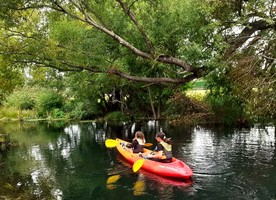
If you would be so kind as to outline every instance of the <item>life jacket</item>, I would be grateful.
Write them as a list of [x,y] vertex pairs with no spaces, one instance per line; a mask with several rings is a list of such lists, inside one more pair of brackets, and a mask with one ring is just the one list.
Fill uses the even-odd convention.
[[163,151],[164,157],[163,155],[162,159],[171,159],[172,157],[172,145],[165,143],[167,142],[161,141],[160,143],[163,147]]
[[139,138],[136,138],[138,139],[134,139],[136,140],[138,144],[137,143],[134,147],[133,145],[134,149],[133,147],[133,153],[136,153],[143,152],[144,148],[145,141]]

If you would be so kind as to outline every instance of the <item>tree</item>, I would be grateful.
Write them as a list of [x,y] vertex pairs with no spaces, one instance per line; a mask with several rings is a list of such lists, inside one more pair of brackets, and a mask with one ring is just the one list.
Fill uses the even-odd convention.
[[0,106],[8,94],[9,94],[17,87],[23,84],[24,82],[22,71],[19,67],[19,69],[17,69],[14,67],[10,66],[9,62],[5,61],[4,60],[2,56],[0,56]]
[[[276,16],[275,11],[276,6],[274,1],[236,1],[232,3],[232,11],[239,11],[232,18],[236,17],[235,23],[236,28],[242,22],[244,25],[235,31],[238,36],[230,38],[228,47],[223,55],[227,59],[225,64],[221,66],[219,70],[216,70],[217,74],[213,74],[213,79],[212,84],[215,83],[214,88],[217,88],[214,96],[218,94],[217,99],[225,108],[234,110],[231,112],[225,110],[229,118],[232,114],[240,115],[239,119],[244,121],[244,118],[257,120],[264,119],[275,120],[276,113],[275,104],[276,91],[275,78],[275,61],[276,51],[275,32],[276,28],[275,23]],[[217,18],[224,21],[230,18],[233,13],[227,11],[231,6],[231,1],[216,2],[220,8],[220,13],[216,14]],[[244,22],[249,22],[246,27]],[[222,104],[223,100],[228,100]]]
[[113,75],[136,82],[151,84],[171,83],[177,86],[185,84],[190,81],[211,74],[222,72],[218,76],[228,76],[227,72],[236,68],[240,58],[247,52],[257,56],[261,63],[267,63],[266,68],[275,68],[275,62],[270,62],[276,58],[273,53],[276,47],[268,48],[268,44],[275,44],[275,33],[276,21],[274,0],[261,1],[257,0],[246,1],[226,0],[174,0],[170,1],[150,0],[131,1],[127,0],[106,1],[90,0],[71,0],[67,1],[55,0],[12,0],[8,1],[0,0],[1,17],[5,24],[1,26],[4,37],[0,47],[1,53],[9,56],[14,62],[30,67],[38,67],[45,66],[64,71],[79,71],[86,70],[92,73],[103,73]]
[[[76,70],[85,69],[93,72],[97,71],[114,74],[127,79],[151,83],[168,83],[183,84],[189,81],[207,74],[211,69],[202,66],[211,65],[212,57],[217,57],[221,59],[222,56],[229,58],[232,53],[244,44],[257,32],[261,33],[275,28],[275,18],[272,11],[274,7],[273,1],[261,2],[257,1],[245,2],[237,6],[235,1],[184,1],[176,0],[168,2],[158,1],[124,1],[120,0],[112,1],[75,1],[71,0],[67,2],[54,0],[34,1],[22,1],[15,0],[7,2],[2,0],[1,5],[3,12],[2,16],[9,25],[16,25],[16,30],[10,28],[5,30],[14,33],[13,37],[20,35],[20,40],[25,39],[22,44],[26,45],[27,40],[33,40],[34,44],[28,43],[28,50],[24,52],[26,57],[30,53],[25,62],[54,67],[64,70]],[[105,68],[94,66],[89,63],[87,65],[58,57],[59,51],[72,51],[64,56],[74,52],[67,46],[63,47],[49,38],[49,29],[47,29],[49,16],[59,20],[64,19],[64,15],[74,20],[69,28],[75,29],[74,24],[82,23],[83,29],[88,29],[102,39],[114,39],[112,43],[120,54],[131,54],[138,59],[142,59],[152,65],[159,65],[165,71],[171,72],[166,77],[148,77],[134,76],[129,73],[124,62],[114,62],[104,66]],[[41,20],[36,19],[36,30],[32,29],[30,33],[21,27],[29,25],[27,20],[35,15],[41,15]],[[233,29],[240,26],[240,34],[233,33]],[[84,56],[86,52],[76,51],[76,55]],[[46,51],[43,55],[38,55],[41,51],[35,52],[29,50],[39,50]],[[50,56],[48,48],[55,47]],[[222,9],[226,14],[222,16],[218,8]],[[90,59],[99,54],[88,55]],[[20,52],[10,51],[9,54],[15,54]],[[229,47],[225,49],[221,42]],[[259,13],[259,8],[265,11]],[[102,47],[107,47],[106,41]],[[33,14],[31,10],[37,10]],[[38,37],[43,37],[37,41]],[[212,7],[208,6],[210,2]]]

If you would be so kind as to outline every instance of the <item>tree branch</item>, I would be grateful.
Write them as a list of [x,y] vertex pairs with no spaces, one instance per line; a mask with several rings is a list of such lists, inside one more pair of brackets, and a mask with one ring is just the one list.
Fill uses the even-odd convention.
[[[64,8],[60,5],[56,5],[61,9],[65,12],[65,13],[74,18],[89,24],[106,34],[112,38],[138,56],[139,56],[146,59],[153,60],[160,62],[160,63],[173,64],[184,69],[185,70],[189,72],[193,72],[195,70],[188,63],[178,58],[177,58],[170,56],[165,55],[161,55],[156,58],[154,57],[150,54],[142,51],[131,44],[120,36],[115,33],[107,28],[105,26],[98,23],[87,13],[83,10],[80,10],[85,17],[85,19],[71,13]],[[54,3],[57,4],[57,2]]]
[[140,24],[139,23],[135,16],[136,15],[132,12],[131,12],[130,8],[127,8],[126,4],[120,0],[116,0],[121,6],[122,7],[124,11],[134,23],[142,35],[146,43],[148,48],[151,55],[154,55],[154,48],[150,40],[147,36],[147,35]]
[[167,77],[154,78],[142,77],[132,76],[124,73],[118,70],[114,69],[109,69],[108,72],[109,73],[132,81],[148,83],[152,83],[156,84],[165,83],[182,84],[189,82],[194,79],[197,78],[195,74],[191,74],[183,78],[165,78]]
[[272,24],[268,24],[267,22],[263,20],[258,20],[260,21],[256,21],[249,24],[243,30],[239,35],[239,36],[235,38],[231,43],[230,41],[230,46],[226,51],[224,55],[225,58],[227,58],[231,56],[235,51],[237,49],[243,45],[250,37],[253,33],[259,30],[265,30],[270,28],[274,28],[276,27],[276,23]]

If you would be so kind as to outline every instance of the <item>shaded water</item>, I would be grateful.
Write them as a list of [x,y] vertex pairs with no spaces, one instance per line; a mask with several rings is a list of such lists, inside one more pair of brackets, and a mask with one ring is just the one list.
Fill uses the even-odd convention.
[[[156,123],[150,122],[143,124],[133,124],[122,126],[109,126],[105,124],[90,122],[75,124],[51,123],[29,123],[23,124],[10,123],[0,124],[0,132],[9,134],[14,146],[0,157],[0,199],[116,199],[230,199],[258,199],[262,200],[271,199],[276,199],[276,164],[275,127],[270,126],[263,128],[253,127],[249,129],[204,128],[199,126],[190,128],[172,127],[165,123]],[[163,130],[173,141],[173,155],[188,164],[195,171],[192,181],[179,182],[157,176],[142,170],[137,173],[132,172],[129,164],[117,153],[116,149],[107,149],[104,145],[105,138],[118,138],[130,140],[136,130],[141,130],[145,133],[147,141],[156,144],[154,138],[156,131]]]

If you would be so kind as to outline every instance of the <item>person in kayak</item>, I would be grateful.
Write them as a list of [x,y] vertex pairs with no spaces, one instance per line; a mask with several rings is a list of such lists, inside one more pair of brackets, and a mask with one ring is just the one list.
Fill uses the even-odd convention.
[[143,153],[144,145],[146,142],[144,134],[142,131],[137,131],[135,134],[135,136],[132,141],[132,143],[126,145],[127,147],[131,149],[133,153]]
[[158,143],[156,149],[156,153],[153,152],[149,154],[145,155],[143,153],[143,157],[146,159],[148,159],[156,161],[168,163],[168,162],[172,162],[172,146],[170,138],[166,138],[165,134],[162,132],[158,132],[156,135],[155,139],[156,139]]

